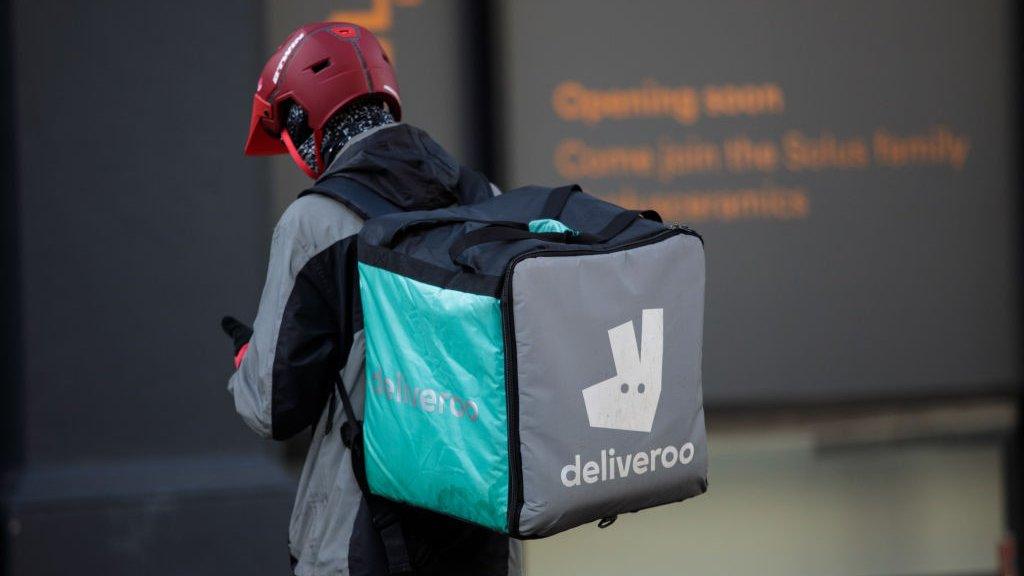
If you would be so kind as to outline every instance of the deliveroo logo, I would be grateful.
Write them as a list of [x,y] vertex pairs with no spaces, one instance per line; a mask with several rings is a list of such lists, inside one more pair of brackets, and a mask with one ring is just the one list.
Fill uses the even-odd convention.
[[633,322],[629,321],[608,330],[608,335],[613,359],[617,374],[610,378],[582,390],[590,427],[643,432],[651,432],[662,388],[663,332],[663,309],[643,309],[640,343],[638,348]]
[[[609,341],[617,374],[613,377],[588,387],[582,391],[590,427],[630,431],[651,432],[662,389],[663,331],[663,309],[643,309],[639,346],[632,320],[608,330]],[[614,448],[601,449],[599,458],[585,461],[581,454],[574,454],[571,462],[562,468],[560,478],[563,485],[568,488],[608,481],[622,480],[627,478],[670,469],[677,465],[689,465],[693,460],[696,452],[694,443],[687,441],[678,447],[673,444],[632,453],[617,453]]]

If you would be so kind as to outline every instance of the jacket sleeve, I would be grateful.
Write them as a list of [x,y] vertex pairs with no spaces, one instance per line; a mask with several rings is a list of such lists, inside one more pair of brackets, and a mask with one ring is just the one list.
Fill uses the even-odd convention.
[[335,201],[311,194],[296,200],[283,215],[274,232],[267,275],[248,350],[228,384],[238,413],[249,426],[261,436],[286,439],[305,429],[316,421],[330,393],[334,375],[342,368],[351,344],[351,319],[347,317],[354,294],[354,241],[361,224],[357,216]]

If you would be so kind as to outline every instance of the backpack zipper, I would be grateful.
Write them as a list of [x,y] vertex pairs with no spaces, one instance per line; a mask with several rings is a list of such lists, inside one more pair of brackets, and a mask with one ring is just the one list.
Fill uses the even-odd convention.
[[506,412],[508,427],[509,484],[508,497],[508,535],[523,539],[519,531],[519,519],[523,503],[521,465],[521,457],[518,414],[518,383],[515,377],[516,359],[516,352],[512,295],[512,278],[515,265],[528,258],[542,256],[567,256],[612,253],[655,243],[669,237],[682,234],[697,237],[703,245],[703,238],[695,231],[685,226],[674,224],[649,236],[607,249],[594,248],[552,251],[543,249],[535,249],[515,256],[509,263],[505,270],[501,295],[501,304],[505,358]]

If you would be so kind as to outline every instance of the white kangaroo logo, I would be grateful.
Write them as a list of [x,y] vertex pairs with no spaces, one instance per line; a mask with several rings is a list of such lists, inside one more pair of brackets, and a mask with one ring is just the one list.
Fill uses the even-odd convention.
[[638,348],[633,322],[629,321],[608,330],[610,346],[617,374],[611,378],[585,388],[582,392],[589,421],[591,427],[633,431],[650,432],[659,402],[662,386],[663,334],[663,309],[643,309],[640,344]]

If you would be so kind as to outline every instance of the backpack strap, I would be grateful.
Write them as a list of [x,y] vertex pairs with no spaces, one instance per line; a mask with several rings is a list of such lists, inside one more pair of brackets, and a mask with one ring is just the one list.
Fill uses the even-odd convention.
[[[335,374],[334,385],[341,400],[346,419],[339,430],[343,444],[350,450],[353,473],[370,511],[372,524],[381,536],[387,562],[387,573],[391,575],[412,574],[413,567],[404,533],[397,504],[371,492],[366,478],[363,436],[363,422],[357,418],[349,395],[339,375]],[[338,174],[321,180],[298,195],[320,194],[338,201],[365,220],[403,211],[403,209],[378,194],[370,188],[354,180]],[[493,196],[489,181],[480,174],[470,169],[462,167],[456,192],[458,204],[472,204]],[[329,434],[332,429],[335,409],[335,398],[332,390],[325,434]],[[418,550],[419,555],[429,555],[431,551],[425,548]]]
[[[343,204],[365,220],[388,214],[405,211],[365,185],[343,175],[336,175],[324,178],[299,194],[300,197],[310,194],[320,194],[331,198]],[[460,175],[456,188],[457,205],[473,204],[494,197],[490,182],[480,173],[463,166],[460,170]]]
[[320,194],[331,198],[341,203],[365,220],[393,213],[402,212],[403,210],[365,185],[342,175],[328,177],[317,182],[311,187],[299,194],[300,197],[310,194]]
[[[412,574],[413,569],[396,504],[372,493],[369,489],[365,474],[362,421],[357,419],[350,397],[341,380],[340,375],[335,374],[334,384],[346,415],[346,420],[339,431],[344,445],[350,450],[353,473],[370,511],[371,521],[381,538],[384,547],[388,575]],[[342,176],[333,176],[319,181],[299,195],[321,194],[341,203],[365,220],[402,211],[402,209],[381,196],[368,187],[352,179]],[[332,390],[325,434],[329,434],[333,427],[335,407],[335,396]]]
[[340,435],[345,446],[350,450],[353,472],[369,508],[372,524],[381,536],[390,575],[411,574],[413,569],[396,504],[370,492],[366,477],[363,438],[363,422],[357,419],[348,393],[343,384],[339,374],[334,381],[341,399],[346,418],[340,429]]

